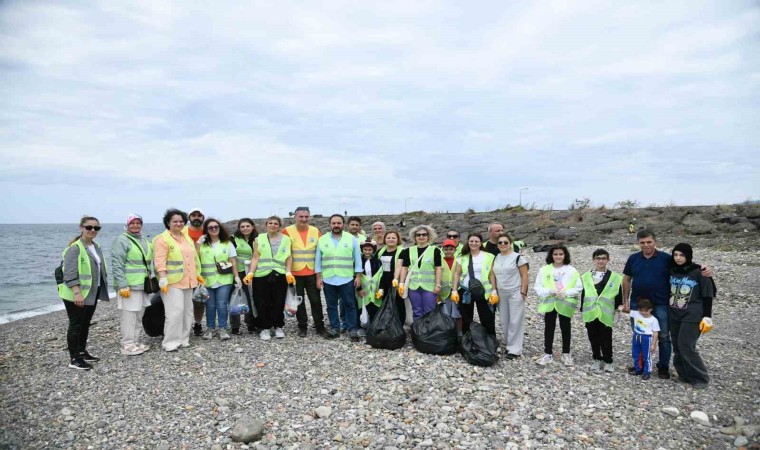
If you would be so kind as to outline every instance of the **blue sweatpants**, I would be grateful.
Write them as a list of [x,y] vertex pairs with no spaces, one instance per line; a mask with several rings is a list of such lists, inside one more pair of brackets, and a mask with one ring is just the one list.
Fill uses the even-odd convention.
[[650,350],[652,340],[652,336],[636,333],[634,333],[632,339],[632,356],[634,369],[637,374],[651,374],[652,360],[652,356]]

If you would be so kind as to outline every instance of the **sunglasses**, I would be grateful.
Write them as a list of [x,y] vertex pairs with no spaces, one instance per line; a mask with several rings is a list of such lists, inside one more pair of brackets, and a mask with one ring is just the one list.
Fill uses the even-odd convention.
[[497,244],[500,245],[508,245],[511,243],[508,241],[498,241]]
[[93,229],[96,231],[100,231],[102,227],[101,226],[97,226],[87,225],[82,227],[88,231],[92,231]]
[[428,233],[416,233],[415,236],[418,237],[427,237],[428,235]]
[[457,234],[447,234],[447,238],[453,238],[451,239],[457,238],[460,236]]
[[208,226],[207,229],[210,230],[218,230],[219,228],[219,226]]

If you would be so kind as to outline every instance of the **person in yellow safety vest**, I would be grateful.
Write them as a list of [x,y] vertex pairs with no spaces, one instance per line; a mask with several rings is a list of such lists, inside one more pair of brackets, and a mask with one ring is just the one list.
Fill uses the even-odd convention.
[[140,338],[142,330],[142,320],[146,307],[150,305],[151,292],[145,292],[145,281],[153,276],[152,264],[153,254],[153,246],[142,234],[143,221],[142,217],[136,214],[130,214],[126,219],[125,232],[116,237],[111,247],[112,269],[115,289],[118,293],[117,302],[117,308],[120,312],[120,327],[122,336],[121,343],[121,354],[130,356],[142,354],[150,348],[147,344],[140,343]]
[[413,321],[436,308],[437,302],[437,296],[441,288],[441,263],[442,255],[441,250],[430,244],[438,238],[435,231],[430,225],[419,225],[412,228],[409,233],[409,237],[416,245],[403,250],[399,258],[403,262],[399,280],[406,280],[407,273],[410,273],[408,286],[403,281],[398,287],[399,294],[403,297],[404,291],[408,289],[408,296],[412,309]]
[[[468,235],[467,245],[463,251],[453,277],[454,285],[458,287],[457,291],[452,292],[451,299],[458,304],[459,310],[462,316],[462,332],[467,333],[473,320],[475,308],[477,308],[481,323],[490,336],[495,336],[495,305],[500,301],[495,287],[496,283],[495,276],[492,269],[495,257],[482,248],[482,237],[475,232]],[[479,294],[471,289],[471,273],[482,285],[483,291]]]
[[592,255],[594,269],[581,275],[583,290],[581,294],[580,307],[591,346],[593,362],[591,368],[592,372],[613,372],[613,358],[612,335],[615,313],[618,307],[622,305],[622,275],[618,273],[608,270],[607,266],[610,260],[609,253],[603,249],[596,249]]
[[[201,209],[196,207],[191,209],[186,220],[186,225],[183,229],[183,233],[187,235],[191,239],[193,243],[197,243],[203,234],[203,224],[205,220],[205,214]],[[201,302],[193,302],[193,313],[195,321],[193,328],[193,332],[195,336],[202,336],[202,325],[201,325],[205,311],[206,304]]]
[[570,366],[574,364],[570,351],[571,335],[571,318],[578,308],[578,298],[582,290],[582,284],[577,270],[570,265],[570,254],[568,248],[561,244],[556,244],[548,250],[546,258],[547,265],[541,268],[537,277],[534,288],[539,298],[538,312],[544,315],[545,326],[544,337],[544,354],[536,363],[540,365],[545,365],[551,363],[553,359],[552,352],[554,335],[557,318],[559,319],[562,336],[562,361],[565,366]]
[[[358,304],[357,313],[357,318],[361,324],[360,320],[363,308],[366,308],[370,323],[382,304],[382,300],[384,292],[379,287],[380,282],[383,274],[382,263],[374,255],[377,247],[374,241],[368,240],[360,244],[362,255],[361,265],[362,269],[361,280],[361,285],[356,291],[356,296]],[[360,337],[366,336],[365,330],[361,328],[357,331]]]
[[[401,269],[401,264],[399,264],[399,257],[403,250],[401,235],[396,231],[389,231],[385,233],[383,240],[384,245],[378,250],[377,255],[382,264],[383,269],[383,273],[380,284],[380,288],[385,296],[392,289],[397,288]],[[406,322],[406,313],[405,300],[400,296],[392,296],[395,300],[398,314],[402,324]]]
[[457,305],[451,298],[454,285],[454,274],[458,267],[456,252],[457,247],[456,242],[452,239],[447,239],[442,243],[443,259],[441,269],[441,290],[438,294],[438,301],[443,303],[443,312],[451,317],[455,320],[458,336],[462,336],[462,317]]
[[[253,253],[254,241],[258,234],[253,220],[249,218],[241,218],[237,223],[237,229],[233,236],[232,243],[236,250],[237,255],[236,258],[237,265],[236,270],[240,279],[244,278],[248,271],[253,257]],[[253,316],[253,305],[251,297],[251,293],[248,288],[244,288],[243,292],[248,304],[249,311],[245,314],[244,318],[249,334],[255,333],[258,325],[257,318]],[[236,335],[240,334],[240,315],[231,315],[230,320],[231,334]]]
[[358,241],[349,233],[343,231],[344,219],[341,214],[334,214],[329,218],[331,233],[322,236],[318,242],[315,263],[315,270],[317,274],[317,288],[323,289],[327,305],[327,310],[331,328],[327,333],[326,337],[330,339],[338,337],[341,324],[338,313],[339,301],[346,305],[344,319],[352,341],[359,341],[358,330],[358,324],[356,320],[356,304],[355,289],[361,286],[361,254]]
[[465,245],[460,242],[460,235],[458,231],[452,230],[448,230],[446,234],[446,239],[454,242],[455,246],[455,250],[454,257],[458,260],[460,256]]
[[[285,228],[283,233],[292,240],[292,273],[295,278],[297,295],[308,297],[315,332],[322,337],[327,335],[324,323],[324,315],[320,292],[317,286],[317,278],[315,270],[315,264],[317,245],[322,233],[315,227],[310,225],[310,209],[306,206],[300,206],[295,209],[295,223]],[[298,337],[307,337],[308,318],[305,300],[298,307],[296,314],[298,326]]]
[[253,300],[259,315],[259,322],[261,327],[260,338],[268,342],[271,338],[270,328],[274,328],[275,337],[281,339],[285,337],[284,330],[284,311],[288,284],[295,284],[295,279],[291,272],[292,264],[292,240],[280,232],[282,221],[279,216],[270,216],[266,221],[266,233],[258,236],[255,241],[253,258],[249,272],[245,278],[246,284],[253,283]]
[[154,250],[154,268],[159,279],[159,286],[165,310],[164,338],[162,342],[162,348],[168,352],[175,351],[181,347],[189,347],[189,339],[193,322],[193,309],[192,292],[197,286],[204,283],[204,278],[200,275],[201,265],[200,260],[193,241],[182,231],[188,217],[185,212],[173,208],[166,211],[163,218],[163,222],[166,230],[154,238],[153,242]]
[[[359,243],[366,241],[367,237],[365,232],[361,228],[362,223],[361,218],[356,216],[352,216],[348,218],[347,225],[347,230],[350,234],[356,238]],[[345,303],[341,303],[339,306],[339,315],[341,319],[341,333],[345,333],[347,331],[346,327],[345,314]]]
[[92,370],[91,362],[97,362],[100,358],[90,354],[87,350],[87,343],[90,324],[97,305],[98,300],[109,301],[108,293],[106,260],[100,247],[94,240],[101,228],[98,219],[86,215],[79,222],[80,235],[70,242],[68,247],[62,252],[62,282],[57,286],[59,295],[65,306],[69,322],[67,333],[67,342],[70,359],[69,368],[83,370]]

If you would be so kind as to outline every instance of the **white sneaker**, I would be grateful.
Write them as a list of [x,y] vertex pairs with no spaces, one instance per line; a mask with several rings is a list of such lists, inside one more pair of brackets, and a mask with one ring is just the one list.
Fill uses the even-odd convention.
[[136,346],[145,352],[146,351],[150,350],[150,345],[145,344],[143,343],[139,343],[134,345],[136,345]]
[[572,357],[570,353],[563,353],[562,356],[562,361],[565,366],[573,366],[574,364]]
[[535,362],[539,365],[544,366],[552,362],[554,357],[550,354],[544,354],[540,359]]
[[260,336],[261,340],[268,341],[271,339],[271,334],[269,329],[265,329],[260,332]]
[[231,337],[229,333],[226,329],[221,329],[219,332],[220,341],[221,340],[229,340]]
[[590,370],[595,373],[601,372],[603,367],[603,361],[595,360],[593,360],[591,364]]
[[215,330],[208,328],[207,329],[202,336],[203,339],[206,340],[211,340],[213,336]]
[[604,371],[608,373],[613,373],[614,371],[614,365],[611,363],[605,363],[604,366]]
[[277,327],[279,328],[275,328],[275,337],[279,339],[285,338],[285,334],[283,330],[284,329]]
[[362,328],[359,328],[357,331],[358,336],[361,337],[366,337],[366,330]]
[[124,346],[123,346],[121,350],[121,355],[133,356],[141,354],[145,351],[133,344],[128,344]]

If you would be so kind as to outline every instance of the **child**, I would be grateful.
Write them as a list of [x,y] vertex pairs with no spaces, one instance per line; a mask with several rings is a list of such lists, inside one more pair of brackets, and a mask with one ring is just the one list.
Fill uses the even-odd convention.
[[634,323],[634,327],[632,341],[632,356],[634,368],[632,375],[643,375],[642,380],[647,380],[651,377],[652,358],[652,354],[656,348],[660,329],[658,319],[652,315],[653,305],[652,301],[646,298],[639,298],[637,302],[638,310],[634,310],[629,313]]
[[[382,303],[382,290],[378,290],[383,273],[381,261],[374,256],[376,248],[374,241],[366,241],[361,243],[360,248],[362,252],[362,265],[361,286],[356,292],[358,306],[357,311],[357,323],[361,323],[360,319],[362,310],[365,305],[369,315],[370,322],[374,317]],[[366,333],[361,327],[358,334],[362,336]]]
[[578,308],[578,297],[582,290],[582,285],[577,270],[570,265],[570,255],[566,246],[557,243],[548,250],[546,258],[547,265],[541,268],[533,288],[539,296],[538,312],[544,314],[545,323],[544,342],[544,354],[536,363],[543,366],[553,361],[552,350],[557,318],[559,319],[562,336],[562,361],[565,366],[570,366],[574,364],[570,353],[571,333],[571,318]]
[[621,289],[622,275],[607,269],[607,265],[609,261],[609,253],[603,249],[598,249],[593,252],[592,256],[595,268],[581,276],[583,287],[580,306],[591,346],[593,360],[591,370],[598,373],[603,369],[607,372],[613,372],[612,332],[614,321],[615,310],[622,304],[622,294]]
[[450,297],[454,282],[453,278],[457,265],[456,257],[457,245],[453,239],[448,239],[443,242],[442,248],[444,257],[442,266],[441,279],[442,285],[441,290],[438,294],[438,298],[439,302],[443,302],[443,312],[451,317],[455,320],[458,335],[461,340],[462,334],[462,319],[457,304],[452,301]]

